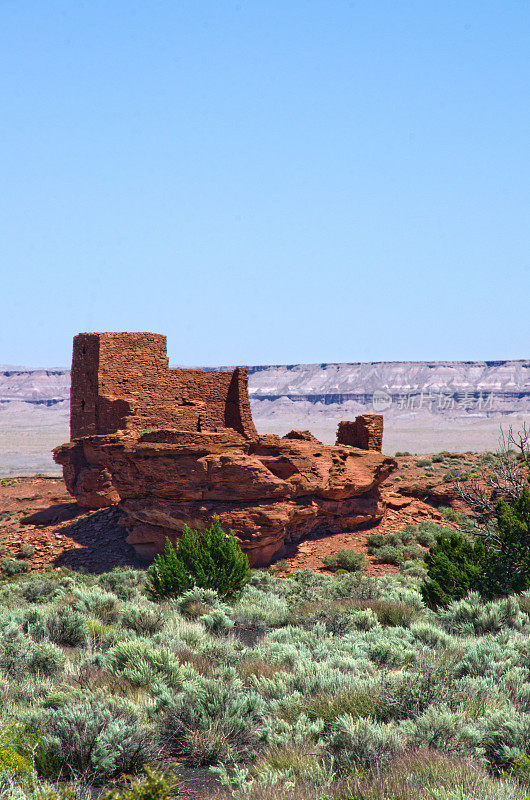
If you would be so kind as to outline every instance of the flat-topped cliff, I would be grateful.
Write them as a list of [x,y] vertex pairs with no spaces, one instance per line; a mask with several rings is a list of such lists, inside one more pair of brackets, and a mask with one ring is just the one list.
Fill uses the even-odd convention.
[[[530,410],[530,360],[498,361],[367,362],[247,366],[251,399],[257,403],[262,400],[274,401],[281,398],[330,405],[353,401],[363,405],[374,405],[381,405],[388,401],[381,394],[389,395],[396,410],[419,409],[422,393],[421,407],[442,413],[458,411],[515,413]],[[0,370],[0,402],[15,401],[52,404],[69,399],[70,373],[68,369],[36,369],[2,366]]]

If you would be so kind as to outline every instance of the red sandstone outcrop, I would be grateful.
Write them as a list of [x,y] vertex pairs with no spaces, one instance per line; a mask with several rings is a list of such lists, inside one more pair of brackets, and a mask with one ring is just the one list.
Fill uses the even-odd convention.
[[314,442],[320,444],[322,443],[308,430],[297,430],[293,429],[282,437],[284,439],[290,439],[306,441]]
[[[86,507],[95,508],[120,503],[129,541],[141,555],[150,556],[163,548],[166,536],[175,542],[185,524],[201,530],[217,515],[225,527],[233,529],[253,565],[267,564],[286,544],[317,532],[335,533],[381,520],[384,510],[378,487],[396,467],[395,460],[371,449],[342,445],[323,445],[308,432],[293,431],[284,438],[272,435],[258,436],[253,426],[247,394],[245,370],[237,369],[230,373],[193,370],[167,370],[164,338],[149,334],[82,334],[75,338],[72,372],[72,442],[55,449],[53,458],[62,465],[68,490]],[[363,419],[362,430],[378,430],[381,423]]]
[[[381,520],[384,509],[377,486],[393,471],[395,461],[380,454],[349,447],[326,446],[299,440],[286,440],[272,435],[246,440],[237,434],[207,432],[184,436],[178,431],[158,431],[140,436],[130,433],[87,437],[56,449],[54,458],[71,472],[71,464],[79,464],[79,474],[67,485],[83,505],[88,506],[94,497],[101,506],[104,485],[111,474],[106,504],[115,503],[117,497],[124,512],[123,523],[129,531],[127,540],[141,555],[150,556],[163,548],[166,536],[175,541],[185,524],[203,530],[217,514],[223,526],[234,529],[252,564],[266,564],[287,542],[296,541],[314,532],[338,532]],[[102,477],[99,483],[94,477],[99,473]]]

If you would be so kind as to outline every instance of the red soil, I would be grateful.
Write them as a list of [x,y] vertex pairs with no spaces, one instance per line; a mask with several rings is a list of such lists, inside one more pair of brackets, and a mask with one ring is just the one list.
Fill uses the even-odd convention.
[[36,553],[28,559],[32,570],[42,570],[48,567],[67,567],[75,570],[98,573],[107,571],[116,566],[140,565],[133,549],[125,543],[125,530],[117,524],[119,512],[116,508],[88,511],[78,506],[67,492],[62,478],[24,478],[4,479],[0,481],[0,540],[4,547],[4,556],[12,558],[20,558],[20,547],[25,544],[33,545]]

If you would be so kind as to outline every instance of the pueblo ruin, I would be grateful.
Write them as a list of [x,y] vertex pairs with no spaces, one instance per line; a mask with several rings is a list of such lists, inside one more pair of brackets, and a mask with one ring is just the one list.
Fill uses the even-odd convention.
[[394,459],[381,454],[383,419],[377,415],[362,415],[352,422],[340,422],[336,445],[323,445],[309,431],[292,431],[284,436],[258,435],[254,426],[249,401],[246,369],[239,367],[229,371],[168,368],[165,336],[149,333],[81,333],[74,338],[71,380],[71,441],[53,450],[55,461],[62,465],[67,489],[83,507],[94,509],[119,504],[128,541],[142,557],[151,557],[164,548],[166,537],[175,542],[186,524],[201,531],[217,516],[225,529],[233,529],[252,566],[265,565],[281,553],[284,545],[314,534],[340,532],[379,522],[385,510],[378,488],[397,466]]

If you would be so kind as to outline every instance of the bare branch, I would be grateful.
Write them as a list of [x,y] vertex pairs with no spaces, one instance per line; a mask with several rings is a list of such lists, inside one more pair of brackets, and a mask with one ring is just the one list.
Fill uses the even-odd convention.
[[501,425],[498,450],[492,455],[491,460],[479,476],[471,479],[464,484],[460,481],[455,482],[455,488],[458,495],[474,512],[482,529],[479,534],[494,544],[500,544],[495,534],[494,522],[497,503],[502,498],[512,506],[520,496],[527,481],[530,468],[530,430],[524,422],[522,430],[515,432],[511,425],[506,433]]

